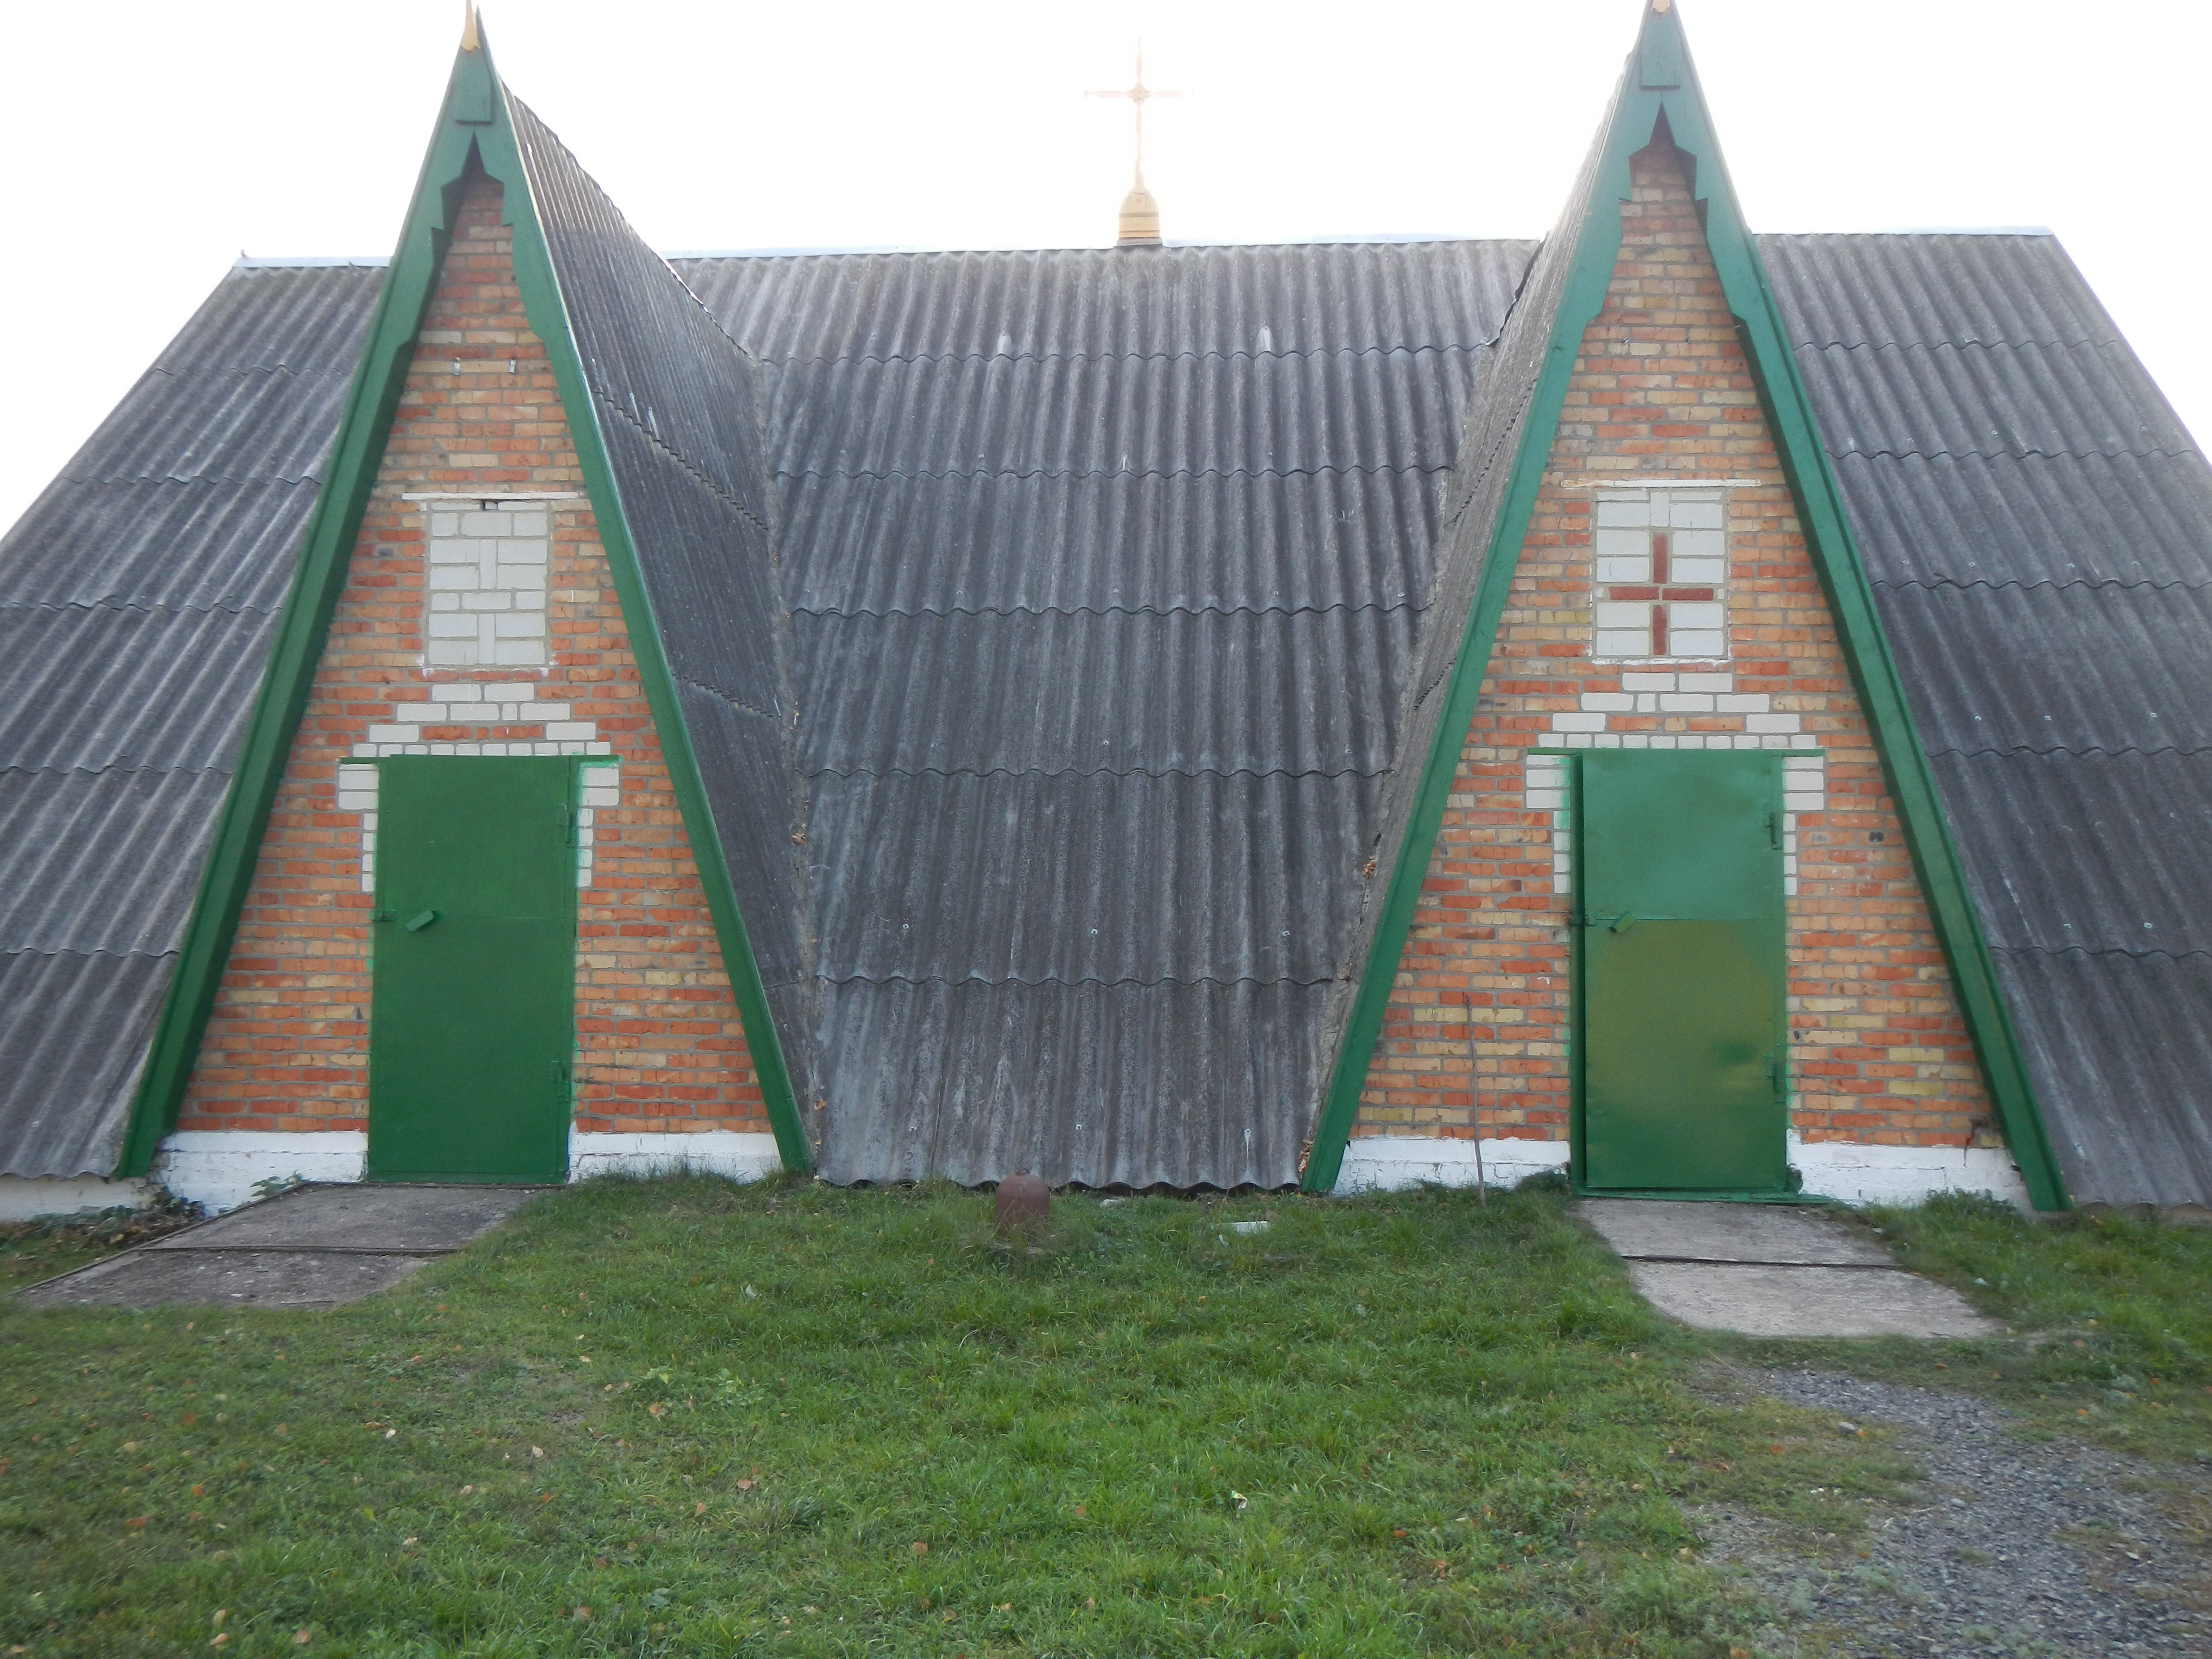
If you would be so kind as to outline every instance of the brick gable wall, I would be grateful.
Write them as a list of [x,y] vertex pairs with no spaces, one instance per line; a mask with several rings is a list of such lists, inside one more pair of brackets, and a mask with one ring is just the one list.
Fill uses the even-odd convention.
[[[1528,750],[1569,746],[1757,746],[1824,750],[1822,811],[1796,812],[1794,890],[1788,901],[1793,1129],[1806,1138],[1945,1146],[2001,1144],[1921,894],[1705,240],[1680,153],[1658,144],[1632,158],[1634,187],[1605,307],[1585,332],[1507,607],[1362,1095],[1355,1135],[1565,1139],[1570,1111],[1569,900],[1554,866],[1556,820],[1523,767]],[[1591,658],[1595,501],[1604,479],[1652,476],[1753,480],[1728,494],[1729,662],[1666,665],[1714,674],[1674,696],[1628,690],[1623,665]]]
[[[593,808],[591,884],[579,891],[574,1124],[583,1132],[766,1130],[766,1115],[699,878],[656,736],[547,356],[523,316],[497,184],[477,175],[468,186],[266,835],[229,962],[178,1126],[181,1130],[355,1131],[366,1128],[371,894],[362,890],[363,819],[337,796],[337,766],[404,708],[463,683],[506,682],[561,716],[510,704],[481,723],[419,728],[424,744],[572,741],[588,728],[620,766],[619,804]],[[550,502],[551,562],[543,586],[550,666],[424,667],[428,503],[402,499],[411,492],[575,492],[578,499]]]

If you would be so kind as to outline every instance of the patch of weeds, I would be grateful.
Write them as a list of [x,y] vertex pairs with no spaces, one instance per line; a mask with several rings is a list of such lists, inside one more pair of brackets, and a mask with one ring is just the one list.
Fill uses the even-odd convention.
[[9,1290],[54,1276],[165,1236],[204,1218],[200,1206],[162,1195],[159,1202],[142,1208],[119,1207],[97,1212],[0,1224],[0,1291]]

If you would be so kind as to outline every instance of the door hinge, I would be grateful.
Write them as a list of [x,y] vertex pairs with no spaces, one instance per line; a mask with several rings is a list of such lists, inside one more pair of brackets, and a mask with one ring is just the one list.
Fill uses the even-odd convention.
[[1775,810],[1766,813],[1765,820],[1771,850],[1781,851],[1784,846],[1782,820],[1782,814]]
[[394,912],[388,908],[376,908],[370,913],[370,921],[374,923],[386,923],[395,920]]
[[568,1097],[571,1071],[570,1062],[566,1060],[556,1059],[551,1062],[552,1080],[558,1096],[564,1100]]
[[1785,1064],[1780,1053],[1770,1052],[1765,1060],[1765,1071],[1770,1085],[1778,1097],[1784,1092]]

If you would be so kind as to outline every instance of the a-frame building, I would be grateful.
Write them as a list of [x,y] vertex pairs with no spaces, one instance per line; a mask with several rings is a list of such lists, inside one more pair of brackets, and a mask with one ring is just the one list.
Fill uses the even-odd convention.
[[831,1179],[1334,1187],[1559,1170],[1593,1190],[1868,1198],[1967,1187],[2032,1202],[2204,1202],[2212,1194],[2212,989],[2192,872],[2212,850],[2212,798],[2195,728],[2211,666],[2212,473],[2051,237],[2021,234],[1753,238],[1737,212],[1674,10],[1656,0],[1559,229],[1545,241],[660,259],[498,76],[471,25],[399,246],[388,265],[242,265],[0,549],[12,657],[0,756],[15,870],[0,920],[0,1181],[44,1208],[149,1173],[220,1203],[264,1176],[538,1181],[616,1167],[814,1170]]

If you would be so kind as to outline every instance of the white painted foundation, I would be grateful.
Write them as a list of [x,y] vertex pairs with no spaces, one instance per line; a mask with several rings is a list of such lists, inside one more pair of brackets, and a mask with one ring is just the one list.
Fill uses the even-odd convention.
[[151,1169],[152,1176],[174,1195],[203,1205],[210,1213],[222,1213],[254,1200],[256,1184],[264,1180],[343,1182],[360,1181],[364,1171],[368,1135],[362,1132],[336,1131],[293,1133],[203,1131],[174,1133],[165,1139]]
[[155,1188],[145,1180],[118,1180],[87,1176],[74,1177],[38,1177],[0,1176],[0,1222],[12,1222],[46,1217],[67,1216],[119,1207],[139,1207],[149,1202]]
[[690,1133],[571,1133],[569,1176],[571,1182],[609,1175],[646,1176],[686,1172],[716,1176],[737,1182],[750,1182],[778,1173],[783,1167],[774,1134],[720,1132]]
[[1805,1142],[1791,1136],[1789,1162],[1803,1174],[1805,1192],[1833,1198],[1851,1205],[1881,1204],[1910,1205],[1945,1192],[1984,1193],[2025,1211],[2032,1208],[2024,1182],[2008,1151],[2002,1149],[1902,1146],[1838,1141]]
[[[2025,1210],[2030,1207],[2024,1182],[2008,1152],[2000,1149],[1899,1146],[1837,1141],[1806,1142],[1793,1133],[1789,1139],[1789,1163],[1803,1175],[1803,1192],[1851,1204],[1914,1204],[1944,1192],[1984,1193]],[[1377,1137],[1351,1141],[1334,1189],[1339,1192],[1401,1189],[1425,1183],[1472,1187],[1477,1180],[1474,1142],[1440,1138]],[[1484,1170],[1491,1184],[1503,1188],[1535,1174],[1567,1169],[1568,1142],[1487,1139],[1480,1143]]]
[[[175,1195],[199,1203],[214,1213],[225,1212],[254,1199],[256,1184],[266,1180],[336,1182],[359,1182],[364,1175],[368,1137],[362,1131],[289,1133],[193,1131],[168,1136],[154,1166],[153,1178]],[[691,1170],[743,1182],[778,1172],[782,1167],[773,1134],[738,1133],[570,1134],[569,1181],[612,1174],[647,1176]],[[76,1186],[141,1186],[144,1183],[101,1183],[87,1180]],[[6,1202],[6,1188],[0,1186],[0,1203]],[[107,1203],[140,1200],[111,1198]]]
[[[1349,1143],[1334,1189],[1340,1193],[1375,1190],[1401,1190],[1424,1184],[1471,1187],[1477,1183],[1476,1142],[1462,1139],[1398,1137],[1356,1138]],[[1570,1148],[1565,1141],[1495,1139],[1480,1142],[1482,1172],[1490,1185],[1503,1188],[1539,1174],[1565,1171]]]

